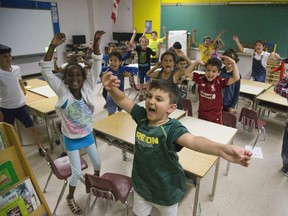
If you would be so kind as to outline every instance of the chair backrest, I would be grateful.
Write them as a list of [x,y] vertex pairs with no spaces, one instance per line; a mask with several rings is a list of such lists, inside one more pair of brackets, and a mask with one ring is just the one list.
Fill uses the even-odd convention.
[[129,83],[130,87],[135,89],[135,90],[139,91],[139,89],[135,81],[134,76],[135,75],[131,75],[130,77],[129,75]]
[[190,99],[182,99],[182,102],[183,108],[186,112],[187,111],[188,116],[192,116],[191,117],[193,116],[192,103]]
[[243,107],[241,110],[241,112],[239,118],[239,122],[240,122],[244,125],[246,125],[254,128],[258,128],[258,119],[257,112],[253,110],[246,108]]
[[[63,179],[61,174],[57,168],[57,167],[54,162],[54,161],[49,154],[45,149],[41,147],[41,148],[44,153],[46,159],[54,175],[59,179]],[[68,157],[66,159],[69,160]],[[63,160],[65,160],[65,159],[64,157]],[[71,171],[71,168],[70,169]]]
[[86,173],[85,176],[86,193],[88,193],[92,192],[94,196],[99,197],[110,200],[115,200],[116,202],[119,198],[119,191],[117,188],[111,180],[102,178],[97,176]]
[[223,125],[234,128],[238,127],[237,126],[237,119],[236,115],[233,114],[229,112],[225,111],[222,114],[222,119]]

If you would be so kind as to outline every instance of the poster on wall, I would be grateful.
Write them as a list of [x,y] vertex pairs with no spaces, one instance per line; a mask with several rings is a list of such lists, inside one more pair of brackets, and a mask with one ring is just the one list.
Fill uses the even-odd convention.
[[150,20],[146,20],[145,23],[146,33],[147,33],[151,34],[152,30],[152,21]]

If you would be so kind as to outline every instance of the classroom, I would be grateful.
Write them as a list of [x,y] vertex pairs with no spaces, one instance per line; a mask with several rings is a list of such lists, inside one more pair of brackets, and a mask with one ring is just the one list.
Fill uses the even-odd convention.
[[[58,98],[41,73],[41,63],[55,33],[61,32],[66,34],[66,40],[51,53],[59,66],[66,62],[67,54],[75,53],[91,66],[92,59],[89,46],[94,39],[94,33],[98,30],[104,30],[99,47],[101,53],[106,55],[110,44],[118,45],[117,51],[127,52],[124,42],[130,39],[135,28],[137,29],[136,44],[147,27],[146,37],[151,39],[151,31],[157,31],[159,39],[164,37],[163,26],[165,26],[167,36],[160,48],[160,56],[177,41],[181,42],[183,51],[193,63],[201,58],[200,50],[193,42],[193,29],[197,29],[197,40],[199,45],[208,34],[213,40],[220,32],[225,31],[220,37],[225,46],[217,51],[220,57],[228,47],[239,51],[233,36],[237,35],[243,47],[254,49],[255,41],[264,39],[268,53],[274,52],[280,55],[280,59],[268,61],[266,68],[267,73],[265,82],[258,82],[250,80],[254,55],[238,52],[239,61],[237,65],[241,78],[240,94],[235,109],[236,127],[230,127],[197,118],[200,101],[196,84],[191,80],[183,87],[193,114],[188,114],[187,107],[173,111],[168,117],[178,119],[193,135],[206,137],[216,142],[238,146],[254,151],[249,166],[245,167],[229,162],[220,157],[200,153],[184,148],[177,153],[179,161],[185,172],[185,193],[183,199],[179,202],[177,215],[210,216],[259,216],[277,216],[288,215],[287,199],[288,187],[288,179],[282,172],[283,163],[281,156],[284,130],[288,115],[288,100],[274,92],[274,87],[285,75],[281,62],[288,58],[287,30],[284,23],[288,18],[288,1],[264,0],[123,0],[44,0],[38,1],[0,0],[0,26],[2,30],[0,44],[4,44],[12,48],[12,64],[20,67],[22,79],[26,85],[26,106],[42,143],[52,160],[68,164],[70,174],[67,181],[52,174],[49,164],[36,147],[32,136],[18,120],[13,126],[0,122],[0,175],[4,175],[13,168],[12,180],[8,185],[1,177],[0,188],[0,215],[15,211],[30,215],[73,215],[65,199],[71,191],[70,181],[71,169],[63,145],[62,136],[59,126],[60,118],[54,110]],[[135,150],[135,136],[148,143],[157,144],[158,140],[140,133],[135,134],[136,125],[130,115],[122,111],[109,116],[105,108],[106,102],[102,95],[103,85],[99,80],[93,92],[94,113],[90,114],[93,119],[93,134],[101,164],[100,176],[106,173],[114,173],[131,177]],[[133,192],[128,193],[128,203],[99,198],[94,202],[95,197],[81,177],[75,190],[75,201],[84,212],[79,215],[133,215]],[[129,99],[145,107],[145,101],[139,101],[139,79],[134,73],[132,86],[130,77],[124,77],[124,92]],[[253,128],[242,125],[240,113],[244,107],[257,113],[257,121],[262,122],[264,128]],[[32,197],[6,201],[8,192],[18,188],[19,181],[25,184]],[[80,150],[80,155],[88,165],[82,169],[82,173],[96,174],[89,156],[85,150]],[[138,67],[137,52],[133,50],[132,55],[124,63],[126,67]],[[111,17],[113,6],[118,3],[115,22]],[[155,206],[149,215],[154,216],[161,215]],[[0,105],[4,85],[0,78]],[[90,210],[86,213],[87,203],[91,195]],[[23,202],[31,202],[29,209]],[[275,72],[271,71],[280,68]]]

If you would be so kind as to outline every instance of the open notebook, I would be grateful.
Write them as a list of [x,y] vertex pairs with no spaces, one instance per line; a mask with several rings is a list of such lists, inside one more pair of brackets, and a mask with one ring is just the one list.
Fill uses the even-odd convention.
[[51,89],[49,85],[45,85],[47,86],[43,86],[35,88],[34,88],[28,90],[30,91],[43,96],[49,98],[49,97],[53,97],[56,96],[55,92]]

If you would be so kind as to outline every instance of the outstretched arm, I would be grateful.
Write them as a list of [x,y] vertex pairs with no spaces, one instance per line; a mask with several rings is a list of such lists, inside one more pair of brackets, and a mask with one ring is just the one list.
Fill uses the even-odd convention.
[[226,145],[219,143],[215,142],[204,137],[198,136],[194,136],[190,133],[186,133],[179,137],[176,141],[178,144],[198,152],[219,156],[228,161],[239,164],[246,167],[249,165],[251,159],[252,153],[252,152],[241,147],[234,145]]
[[192,42],[197,48],[199,45],[197,41],[196,42],[196,37],[197,31],[198,30],[194,29],[192,31]]
[[158,73],[154,72],[157,70],[161,68],[162,68],[162,63],[160,62],[156,62],[158,63],[145,74],[151,78],[156,78],[158,75]]
[[134,102],[127,97],[119,88],[120,82],[120,80],[110,72],[108,70],[103,74],[102,78],[102,82],[105,88],[109,93],[115,103],[124,110],[128,113],[130,114],[131,111],[134,105]]
[[137,30],[138,29],[134,28],[132,37],[131,37],[130,41],[130,45],[134,50],[136,46],[135,41],[136,36],[137,32]]
[[202,61],[198,60],[195,61],[189,65],[189,66],[185,71],[186,78],[191,78],[189,79],[193,80],[193,72],[195,67],[199,64],[204,65],[204,63]]
[[103,34],[105,34],[105,32],[101,30],[99,30],[95,32],[94,36],[93,49],[93,53],[96,55],[101,55],[100,49],[100,45],[101,39]]
[[235,41],[238,48],[239,52],[243,52],[244,48],[241,44],[237,35],[233,35],[233,40]]
[[227,32],[227,30],[223,30],[223,31],[219,33],[213,41],[213,44],[216,45],[217,41],[220,40],[221,36],[226,32]]
[[240,79],[240,77],[238,67],[235,61],[231,58],[227,56],[223,55],[220,57],[225,61],[223,62],[227,65],[229,63],[233,64],[232,65],[232,76],[227,83],[227,85],[230,85],[234,83]]
[[52,41],[51,41],[47,51],[44,58],[44,61],[51,61],[52,59],[55,48],[61,44],[66,40],[66,35],[63,33],[58,33],[53,37]]

